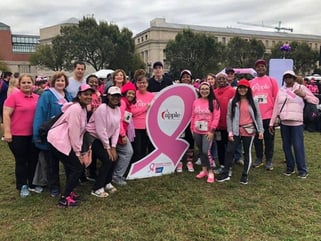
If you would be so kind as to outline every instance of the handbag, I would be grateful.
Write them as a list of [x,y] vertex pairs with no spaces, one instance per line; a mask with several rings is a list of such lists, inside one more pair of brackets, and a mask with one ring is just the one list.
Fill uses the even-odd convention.
[[254,124],[252,123],[248,123],[250,124],[246,124],[241,126],[246,132],[246,133],[251,135],[255,133],[256,132],[256,128]]
[[274,127],[277,127],[281,125],[281,121],[280,114],[282,111],[284,107],[287,100],[287,97],[283,103],[278,115],[277,116],[274,123]]
[[39,128],[38,132],[41,139],[42,140],[46,140],[47,136],[49,131],[52,127],[58,120],[63,114],[63,112],[61,112],[61,113],[46,121],[42,123],[39,127]]

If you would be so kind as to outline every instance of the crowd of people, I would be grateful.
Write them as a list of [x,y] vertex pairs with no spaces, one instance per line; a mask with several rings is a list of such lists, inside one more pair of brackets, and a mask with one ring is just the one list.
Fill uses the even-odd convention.
[[[114,71],[109,81],[105,82],[93,75],[84,78],[86,67],[85,62],[77,61],[74,65],[73,75],[69,78],[62,72],[57,72],[50,78],[38,76],[35,80],[29,75],[14,76],[9,72],[4,72],[0,81],[0,105],[3,139],[8,145],[15,159],[16,188],[22,197],[27,197],[31,192],[42,193],[44,187],[48,187],[51,197],[59,196],[58,207],[76,207],[80,201],[75,189],[80,182],[93,181],[91,195],[104,199],[117,190],[117,185],[127,185],[126,174],[131,163],[136,162],[154,150],[146,129],[146,115],[157,92],[175,83],[164,72],[164,65],[160,61],[153,63],[153,75],[149,80],[144,69],[137,69],[131,81],[123,69],[118,69]],[[295,173],[296,166],[299,178],[306,178],[308,174],[304,144],[304,136],[303,109],[306,102],[314,104],[320,103],[314,89],[299,82],[295,73],[290,69],[283,74],[283,84],[280,88],[275,79],[267,75],[267,64],[262,58],[255,62],[256,77],[250,81],[244,78],[236,80],[234,68],[228,68],[218,74],[208,73],[202,80],[193,78],[191,71],[186,69],[181,71],[178,83],[193,85],[198,96],[193,103],[191,121],[182,136],[190,145],[183,159],[178,163],[176,173],[182,173],[185,161],[188,172],[194,172],[194,160],[200,159],[201,170],[195,178],[205,179],[207,183],[230,181],[232,174],[232,169],[235,162],[244,166],[240,179],[241,184],[248,184],[250,168],[258,168],[264,165],[267,171],[273,170],[274,139],[275,123],[280,119],[280,130],[286,163],[284,175],[289,176]],[[42,125],[54,117],[58,118],[45,137],[38,132]],[[60,181],[59,161],[63,164],[66,182],[62,191]],[[256,159],[252,160],[251,150],[254,144]]]

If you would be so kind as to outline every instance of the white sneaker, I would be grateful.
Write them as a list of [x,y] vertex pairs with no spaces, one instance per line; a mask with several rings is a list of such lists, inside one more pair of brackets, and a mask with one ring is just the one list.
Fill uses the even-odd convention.
[[197,165],[203,165],[201,163],[201,159],[199,157],[195,163]]
[[105,190],[110,193],[113,193],[117,191],[117,189],[110,183],[109,183],[105,186]]

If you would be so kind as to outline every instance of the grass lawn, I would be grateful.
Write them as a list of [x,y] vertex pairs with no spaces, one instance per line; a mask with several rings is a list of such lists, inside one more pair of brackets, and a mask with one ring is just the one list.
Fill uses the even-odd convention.
[[1,178],[0,183],[0,240],[43,240],[66,240],[155,241],[161,240],[169,241],[234,240],[242,241],[247,240],[282,240],[286,241],[303,240],[321,240],[321,191],[320,146],[321,134],[305,132],[305,144],[309,170],[309,177],[304,180],[300,179],[295,175],[288,177],[281,175],[285,167],[279,131],[276,131],[274,166],[274,171],[267,171],[263,168],[251,169],[249,177],[249,185],[243,185],[239,183],[241,172],[241,166],[234,166],[232,180],[228,182],[208,184],[195,178],[195,174],[185,172],[156,178],[129,181],[127,186],[118,188],[118,192],[105,199],[101,199],[90,195],[91,183],[86,184],[77,188],[77,192],[84,198],[78,208],[60,209],[56,207],[57,199],[50,197],[47,189],[43,194],[33,194],[27,198],[20,198],[19,194],[15,188],[14,161],[11,153],[4,142],[0,143]]

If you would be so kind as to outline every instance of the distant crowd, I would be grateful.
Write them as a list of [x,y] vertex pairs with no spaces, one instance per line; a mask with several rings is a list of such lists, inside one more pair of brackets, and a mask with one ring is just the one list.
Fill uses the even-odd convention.
[[[308,103],[319,105],[320,84],[312,79],[308,81],[299,77],[291,70],[285,71],[282,77],[283,82],[280,88],[274,78],[267,75],[267,65],[264,59],[259,59],[253,64],[258,75],[250,81],[244,78],[236,79],[234,68],[228,68],[218,74],[208,73],[201,79],[193,78],[192,72],[188,69],[182,70],[177,81],[173,81],[164,71],[163,63],[158,61],[153,64],[153,76],[148,78],[144,69],[136,70],[132,79],[128,78],[124,70],[118,69],[104,78],[99,78],[93,74],[85,76],[86,66],[84,62],[78,61],[74,63],[73,75],[68,78],[63,72],[56,72],[52,77],[21,75],[3,71],[0,81],[0,111],[2,140],[7,142],[15,160],[16,188],[22,197],[30,196],[30,192],[42,193],[46,186],[52,198],[59,196],[58,207],[73,207],[79,205],[79,195],[74,192],[80,182],[93,181],[91,195],[104,199],[117,190],[118,186],[127,185],[126,177],[130,166],[154,150],[146,129],[146,115],[157,92],[173,84],[184,84],[193,85],[198,97],[193,103],[190,123],[181,137],[189,143],[189,147],[181,161],[177,164],[176,172],[181,173],[186,168],[188,172],[194,172],[194,164],[201,164],[201,171],[196,175],[196,179],[203,179],[209,183],[230,181],[234,164],[244,165],[240,178],[240,184],[248,185],[250,169],[264,166],[267,171],[273,171],[274,138],[275,128],[279,126],[286,164],[283,174],[288,177],[297,172],[299,178],[305,179],[308,175],[304,143],[304,129],[319,130],[319,118],[309,123],[304,123],[303,114],[304,106]],[[63,164],[66,182],[62,190],[60,182],[59,161]],[[252,161],[251,149],[254,144],[255,155]]]

